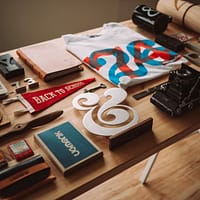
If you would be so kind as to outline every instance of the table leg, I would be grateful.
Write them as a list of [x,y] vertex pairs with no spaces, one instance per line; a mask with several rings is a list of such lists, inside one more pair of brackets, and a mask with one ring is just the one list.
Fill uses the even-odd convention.
[[200,134],[200,129],[197,130],[192,133],[193,134]]
[[140,175],[140,180],[143,185],[146,181],[149,175],[154,164],[159,153],[158,151],[157,153],[156,153],[149,157],[146,165],[141,176]]
[[[146,183],[146,181],[149,175],[154,164],[159,153],[158,151],[157,153],[156,153],[149,157],[146,165],[143,171],[141,177],[140,175],[140,180],[142,184]],[[195,133],[200,134],[200,129],[198,129],[198,130],[193,133]]]

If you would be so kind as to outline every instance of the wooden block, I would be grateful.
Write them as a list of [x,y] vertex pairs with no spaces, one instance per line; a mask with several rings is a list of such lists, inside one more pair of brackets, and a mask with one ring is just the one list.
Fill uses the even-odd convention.
[[35,184],[28,188],[25,189],[27,190],[23,190],[19,191],[20,192],[16,194],[2,199],[3,200],[16,200],[25,196],[25,195],[29,195],[32,192],[34,192],[39,189],[46,186],[48,184],[56,180],[56,177],[54,175],[50,175],[50,176],[43,180],[37,183],[35,183]]
[[120,133],[109,137],[109,149],[111,150],[116,147],[120,145],[125,143],[125,142],[129,141],[134,138],[141,134],[146,133],[144,132],[152,131],[153,119],[154,118],[147,118],[147,119],[143,121],[138,123],[132,128],[126,132]]
[[7,115],[1,107],[0,109],[0,127],[7,126],[5,125],[10,125],[10,120]]

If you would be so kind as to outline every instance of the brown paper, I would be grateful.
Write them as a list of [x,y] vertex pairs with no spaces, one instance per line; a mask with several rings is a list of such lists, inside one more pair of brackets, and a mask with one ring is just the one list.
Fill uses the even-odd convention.
[[200,21],[199,23],[200,15],[200,5],[199,5],[192,6],[194,4],[191,3],[186,1],[180,0],[159,0],[156,9],[159,11],[168,15],[172,16],[174,22],[178,24],[183,25],[183,21],[184,13],[186,12],[184,20],[184,26],[196,32],[200,33]]

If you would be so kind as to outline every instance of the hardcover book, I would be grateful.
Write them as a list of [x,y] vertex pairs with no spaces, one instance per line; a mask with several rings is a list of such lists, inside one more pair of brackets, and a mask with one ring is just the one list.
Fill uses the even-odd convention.
[[70,122],[66,122],[57,126],[35,135],[35,139],[36,141],[47,154],[53,162],[54,162],[64,175],[65,175],[71,171],[95,159],[103,156],[103,152],[91,141],[80,133]]
[[65,50],[62,46],[52,41],[53,42],[49,42],[20,48],[16,51],[19,57],[36,73],[37,73],[40,78],[45,81],[50,81],[54,79],[74,72],[80,71],[84,70],[83,69],[81,65],[81,61],[69,52]]

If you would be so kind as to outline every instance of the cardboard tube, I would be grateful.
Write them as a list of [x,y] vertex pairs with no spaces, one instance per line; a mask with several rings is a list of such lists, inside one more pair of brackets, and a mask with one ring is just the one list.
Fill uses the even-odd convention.
[[[173,22],[178,24],[183,25],[188,28],[198,33],[200,33],[200,21],[199,23],[200,17],[200,5],[195,5],[189,2],[181,0],[167,0],[169,1],[163,0],[159,0],[157,4],[157,5],[156,9],[161,12],[168,15],[172,16],[173,20]],[[184,21],[183,19],[184,17]]]

